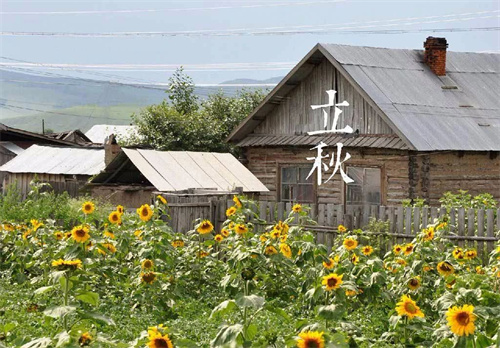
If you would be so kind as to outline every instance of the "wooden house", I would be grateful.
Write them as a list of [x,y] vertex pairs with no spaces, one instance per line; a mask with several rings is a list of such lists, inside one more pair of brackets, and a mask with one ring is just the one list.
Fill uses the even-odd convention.
[[[394,49],[324,44],[317,44],[269,94],[259,106],[233,131],[228,140],[244,149],[244,160],[251,172],[267,186],[270,191],[262,194],[260,199],[289,202],[331,203],[348,205],[365,204],[395,205],[406,199],[425,198],[430,205],[436,205],[444,192],[462,189],[474,194],[489,192],[500,201],[500,54],[457,52],[448,52],[446,39],[429,37],[424,44],[424,50]],[[318,185],[315,173],[307,178],[313,167],[313,159],[318,155],[314,147],[321,142],[325,142],[323,164],[337,152],[337,144],[343,144],[341,160],[347,151],[352,157],[341,164],[343,169],[354,182],[346,185],[338,171],[331,180]],[[310,131],[325,130],[322,110],[326,111],[329,126],[334,118],[334,106],[314,109],[310,106],[330,104],[327,91],[337,91],[335,103],[347,102],[350,106],[339,106],[342,112],[338,121],[337,130],[350,125],[354,131],[349,134],[335,134],[307,135]],[[326,179],[334,172],[331,165],[322,175]]]

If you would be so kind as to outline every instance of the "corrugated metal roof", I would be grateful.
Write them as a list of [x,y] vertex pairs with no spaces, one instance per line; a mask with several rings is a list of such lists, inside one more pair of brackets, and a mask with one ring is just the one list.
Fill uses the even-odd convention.
[[21,173],[35,173],[54,174],[77,175],[93,175],[97,174],[104,169],[104,149],[97,149],[33,145],[26,150],[7,163],[0,167],[0,172]]
[[[163,151],[123,148],[122,150],[135,166],[146,178],[152,184],[160,191],[164,192],[181,191],[191,189],[215,189],[219,191],[229,191],[237,187],[243,187],[243,192],[264,192],[268,190],[251,172],[232,155],[227,153],[192,152],[170,151]],[[118,160],[124,160],[123,156],[118,156]]]
[[13,153],[17,155],[18,155],[24,151],[25,151],[24,149],[15,144],[11,142],[5,141],[1,142],[0,141],[0,146],[1,146]]
[[113,134],[119,137],[126,137],[132,135],[137,135],[137,131],[135,126],[123,125],[95,125],[89,129],[84,135],[89,138],[92,142],[101,144],[105,142],[105,140],[109,135]]
[[326,56],[343,73],[355,82],[355,87],[367,94],[380,109],[385,120],[403,140],[408,148],[422,151],[445,150],[500,151],[500,54],[461,52],[447,52],[446,71],[447,75],[443,77],[436,76],[423,61],[423,50],[409,50],[325,44],[318,44],[278,85],[258,108],[237,127],[228,139],[243,144],[264,145],[267,140],[275,142],[274,138],[255,140],[246,138],[265,118],[269,112],[265,105],[271,102],[274,94],[282,96],[287,80],[298,82],[296,76],[306,77],[308,59],[319,59]]
[[288,135],[270,135],[266,136],[252,135],[245,138],[236,145],[241,147],[258,146],[277,146],[286,145],[305,146],[316,145],[320,140],[324,142],[329,146],[333,146],[340,142],[346,147],[386,148],[391,149],[406,150],[410,148],[398,137],[393,135],[385,136],[375,135],[371,136],[361,135],[356,137],[339,135],[331,135],[318,137],[303,135],[292,136]]

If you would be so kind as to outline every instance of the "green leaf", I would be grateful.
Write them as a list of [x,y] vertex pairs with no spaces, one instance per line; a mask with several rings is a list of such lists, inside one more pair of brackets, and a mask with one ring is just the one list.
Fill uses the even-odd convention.
[[81,312],[80,315],[81,316],[84,318],[88,319],[92,319],[101,323],[107,324],[108,325],[115,326],[115,322],[112,319],[98,313],[90,312]]
[[290,321],[290,316],[282,309],[270,303],[266,303],[265,306],[264,306],[267,311],[274,313],[280,316],[287,321]]
[[64,316],[75,311],[77,307],[71,306],[59,306],[55,307],[50,307],[46,309],[43,313],[45,315],[56,319]]
[[243,334],[245,338],[246,341],[252,341],[256,335],[258,331],[258,329],[256,325],[255,324],[251,324],[245,329]]
[[262,308],[265,302],[265,298],[255,295],[249,295],[247,296],[241,296],[236,299],[236,303],[241,307],[252,307],[257,309]]
[[338,333],[331,334],[329,338],[329,342],[333,344],[333,347],[338,348],[348,348],[349,346],[349,344],[346,338],[342,333],[338,332]]
[[181,348],[197,348],[200,346],[190,340],[186,339],[176,339],[175,342],[175,346]]
[[490,347],[493,345],[493,341],[489,339],[483,334],[478,334],[476,338],[476,347],[479,348],[485,348]]
[[23,348],[44,348],[49,347],[52,345],[52,341],[50,338],[44,337],[43,338],[39,338],[29,342],[20,347]]
[[98,305],[99,296],[97,293],[91,292],[85,292],[81,293],[75,298],[83,302],[96,306]]
[[243,325],[239,324],[236,324],[231,326],[223,326],[219,331],[214,339],[211,343],[212,346],[221,346],[231,342],[235,343],[242,339],[243,333]]
[[226,300],[221,303],[213,309],[210,317],[212,318],[216,315],[224,315],[238,308],[238,306],[234,300]]
[[37,294],[42,294],[48,291],[53,289],[54,286],[43,286],[45,287],[41,287],[34,291],[34,294],[39,295]]
[[344,313],[344,309],[343,307],[338,305],[332,304],[333,305],[321,306],[318,309],[318,314],[321,318],[331,320],[337,320],[341,319]]
[[68,332],[64,331],[60,333],[55,337],[58,337],[58,341],[56,345],[56,348],[59,347],[61,347],[67,344],[71,341],[71,338]]

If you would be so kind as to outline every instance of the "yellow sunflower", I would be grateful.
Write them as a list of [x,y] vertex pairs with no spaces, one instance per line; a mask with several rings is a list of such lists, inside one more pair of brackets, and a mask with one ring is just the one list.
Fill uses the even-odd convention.
[[324,285],[326,291],[331,291],[339,288],[340,286],[343,282],[342,277],[343,279],[343,274],[339,275],[333,273],[322,277],[322,285]]
[[114,239],[116,238],[114,234],[114,233],[111,232],[107,230],[105,230],[103,234],[104,236],[109,238]]
[[213,231],[214,228],[212,224],[209,220],[203,220],[197,227],[197,231],[201,234],[207,234]]
[[148,344],[148,348],[173,348],[173,345],[168,335],[169,334],[162,335],[158,333],[154,335],[150,335]]
[[52,261],[52,266],[57,268],[59,270],[65,270],[70,269],[74,270],[78,268],[81,268],[82,264],[82,261],[78,259],[68,260],[58,259],[60,260],[56,260]]
[[35,219],[31,219],[30,221],[32,225],[34,233],[35,232],[36,232],[38,228],[42,227],[43,225],[43,223],[42,222]]
[[414,245],[411,243],[406,244],[403,248],[404,252],[404,253],[407,257],[409,255],[413,252],[414,248]]
[[298,334],[299,338],[296,340],[297,346],[299,348],[324,348],[325,346],[323,335],[324,334],[323,332],[313,331],[308,331],[304,332]]
[[302,206],[300,204],[296,204],[292,207],[292,211],[295,213],[299,213],[302,212]]
[[153,215],[153,212],[151,208],[148,204],[144,204],[144,205],[137,209],[137,213],[142,221],[146,222],[150,220]]
[[268,255],[273,255],[278,253],[277,249],[274,246],[270,245],[265,248],[265,254]]
[[80,337],[78,341],[79,345],[83,347],[89,345],[92,339],[92,337],[89,332],[84,332]]
[[463,253],[463,249],[459,247],[457,247],[453,250],[452,254],[455,259],[463,259],[464,255]]
[[359,260],[359,256],[355,254],[353,254],[350,259],[351,261],[354,265],[358,264]]
[[268,239],[269,235],[266,233],[265,233],[259,236],[259,238],[260,242],[265,243]]
[[99,248],[98,248],[97,252],[103,255],[105,255],[108,253],[115,253],[117,249],[116,248],[113,244],[109,243],[105,243],[101,244],[102,247],[108,251],[103,250]]
[[214,238],[215,241],[218,242],[222,242],[224,238],[221,234],[217,234]]
[[424,235],[423,237],[424,241],[430,241],[434,239],[434,227],[430,227],[424,230]]
[[364,246],[361,250],[364,255],[368,256],[372,254],[374,250],[372,246]]
[[438,226],[437,224],[436,230],[440,230],[445,228],[447,225],[447,223],[445,222],[440,223]]
[[324,268],[328,269],[332,269],[334,267],[335,263],[334,259],[330,258],[326,261],[323,261],[322,263]]
[[138,240],[142,240],[142,235],[141,237],[142,231],[140,230],[136,230],[135,232],[134,230],[134,235]]
[[477,255],[477,251],[475,249],[471,249],[467,251],[466,251],[465,255],[465,259],[469,260],[475,258]]
[[340,233],[343,233],[347,231],[347,228],[344,226],[340,224],[339,226],[338,224],[338,228],[337,228]]
[[477,274],[485,274],[485,270],[481,268],[483,267],[479,266],[476,266],[475,270]]
[[402,246],[398,244],[396,246],[395,244],[393,248],[393,252],[395,255],[399,255],[403,249],[403,246]]
[[140,276],[142,281],[143,282],[147,284],[152,284],[156,279],[156,273],[154,272],[146,272],[148,273],[141,272]]
[[399,258],[395,260],[396,262],[397,263],[402,266],[404,267],[408,264],[407,263],[404,259],[400,258]]
[[121,215],[118,211],[114,211],[109,214],[108,219],[112,224],[117,224],[117,225],[121,224]]
[[239,198],[235,195],[234,194],[233,201],[235,204],[237,208],[242,208],[242,204]]
[[121,215],[125,214],[124,213],[124,207],[122,205],[118,205],[116,208],[116,211]]
[[289,245],[285,243],[282,243],[279,245],[280,251],[286,258],[290,258],[292,257],[292,253],[291,249]]
[[229,217],[235,214],[237,210],[238,209],[234,206],[232,206],[226,210],[226,216]]
[[220,234],[224,237],[226,238],[230,235],[230,231],[228,229],[224,228],[222,229]]
[[142,261],[141,266],[142,268],[147,269],[152,269],[154,267],[154,263],[153,261],[149,259],[146,259]]
[[356,295],[358,293],[354,290],[346,290],[345,293],[346,296],[351,297]]
[[74,227],[71,232],[73,238],[76,242],[83,243],[87,241],[90,237],[89,230],[86,226],[80,225],[75,227]]
[[167,204],[167,200],[161,195],[158,195],[157,198],[161,203],[165,205]]
[[476,320],[476,315],[473,314],[474,306],[465,304],[461,307],[456,306],[449,308],[446,314],[447,320],[451,330],[453,333],[459,336],[467,336],[474,333],[475,329],[474,321]]
[[411,278],[408,282],[408,286],[411,290],[415,290],[419,288],[421,285],[421,278],[418,276]]
[[89,201],[87,201],[82,204],[82,210],[85,215],[91,214],[95,210],[95,206],[93,202]]
[[248,227],[244,224],[237,224],[234,229],[237,234],[239,235],[243,235],[248,232]]
[[198,253],[198,257],[201,258],[199,259],[207,257],[209,254],[208,252],[204,251],[199,251]]
[[399,316],[406,316],[410,319],[413,319],[415,317],[419,317],[423,318],[424,314],[417,305],[415,301],[412,300],[410,296],[406,295],[403,295],[400,301],[396,305],[396,310]]
[[10,232],[14,231],[14,226],[12,224],[8,223],[7,223],[3,225],[3,229]]
[[446,276],[453,274],[455,270],[454,269],[454,268],[450,263],[446,261],[441,261],[443,262],[439,262],[437,266],[437,270],[441,275]]
[[344,238],[343,245],[347,250],[352,250],[356,248],[358,244],[358,242],[356,239],[349,237],[345,239]]
[[55,232],[54,233],[54,237],[58,240],[62,240],[64,238],[64,234],[62,232],[58,231],[57,231]]
[[185,247],[184,246],[185,244],[183,240],[181,239],[177,239],[173,241],[172,240],[171,245],[175,248]]
[[424,265],[423,267],[423,271],[426,272],[428,272],[432,270],[432,267],[428,265]]

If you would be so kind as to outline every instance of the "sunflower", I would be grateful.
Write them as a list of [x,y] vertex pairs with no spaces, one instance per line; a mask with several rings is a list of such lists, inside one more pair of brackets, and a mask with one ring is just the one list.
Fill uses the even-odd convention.
[[215,241],[218,242],[222,242],[224,238],[221,234],[217,234],[214,238]]
[[426,272],[430,272],[428,271],[432,270],[432,267],[428,265],[424,265],[423,267],[423,271]]
[[313,331],[307,331],[305,332],[299,333],[299,338],[296,340],[298,348],[324,348],[325,346],[323,335],[324,334],[323,332]]
[[3,229],[9,232],[15,231],[14,230],[14,226],[12,224],[8,223],[7,223],[3,225]]
[[134,235],[138,240],[142,240],[142,235],[141,237],[142,231],[140,230],[136,230],[135,232],[134,230]]
[[58,231],[57,231],[55,232],[54,233],[54,237],[58,240],[62,240],[64,238],[64,234],[62,232]]
[[406,244],[403,248],[404,252],[404,253],[407,257],[409,255],[413,252],[414,248],[414,245],[411,243]]
[[274,231],[271,231],[270,235],[272,239],[276,239],[276,238],[280,237],[280,231],[275,229],[272,230]]
[[242,208],[242,204],[239,198],[235,195],[233,197],[233,201],[235,204],[237,208]]
[[118,211],[114,211],[109,214],[108,219],[112,224],[116,224],[118,225],[122,223],[121,219],[121,215]]
[[337,226],[339,227],[337,228],[338,232],[343,233],[347,231],[347,228],[341,224]]
[[235,223],[232,221],[231,221],[228,226],[229,229],[232,230],[234,229]]
[[35,232],[36,232],[38,228],[42,227],[43,225],[43,223],[42,222],[35,219],[31,219],[30,221],[32,225],[34,233]]
[[177,239],[173,241],[172,240],[171,245],[175,248],[184,247],[185,244],[183,240],[181,239]]
[[229,217],[235,214],[237,210],[238,209],[234,206],[232,206],[226,210],[226,216]]
[[419,288],[421,285],[421,278],[418,276],[411,278],[408,282],[408,286],[411,290],[415,290]]
[[410,319],[413,319],[415,317],[419,317],[423,318],[424,314],[417,305],[415,301],[412,300],[410,296],[406,295],[403,295],[400,301],[396,305],[396,310],[399,316],[406,316]]
[[355,254],[353,254],[350,259],[353,264],[356,265],[359,261],[359,256]]
[[283,244],[284,243],[287,241],[288,237],[288,235],[286,234],[281,236],[280,235],[280,240]]
[[289,245],[285,243],[282,243],[279,245],[280,251],[286,258],[290,258],[292,257],[292,253],[291,249]]
[[146,222],[150,220],[153,215],[153,212],[151,208],[148,204],[144,204],[144,205],[137,209],[137,213],[142,221]]
[[154,263],[153,261],[149,259],[146,259],[142,261],[141,266],[142,268],[147,269],[152,269],[154,267]]
[[477,251],[475,249],[471,249],[467,251],[466,251],[465,255],[465,259],[470,260],[476,257],[477,255]]
[[452,254],[455,259],[463,259],[464,255],[463,253],[463,249],[459,247],[457,247],[453,250]]
[[344,239],[343,243],[344,247],[348,250],[352,250],[356,248],[358,244],[357,240],[351,237],[347,237],[349,238]]
[[447,225],[447,223],[445,222],[440,223],[438,226],[437,224],[436,230],[440,230],[445,228]]
[[87,241],[90,237],[89,231],[87,227],[82,225],[81,225],[74,227],[71,232],[73,239],[77,242],[82,243]]
[[292,207],[292,211],[295,213],[299,213],[302,212],[302,206],[300,204],[296,204]]
[[354,290],[346,290],[345,293],[346,296],[351,297],[356,295],[358,293]]
[[173,345],[168,335],[169,334],[161,335],[161,333],[156,333],[158,334],[150,335],[148,345],[147,343],[148,348],[173,348]]
[[237,234],[239,235],[243,235],[248,232],[248,227],[244,224],[237,224],[234,229]]
[[108,251],[103,250],[100,248],[98,248],[97,252],[103,255],[105,255],[108,253],[115,253],[117,249],[116,248],[113,244],[109,243],[104,243],[100,245],[103,247],[102,248],[107,250]]
[[140,276],[142,281],[143,282],[147,284],[152,284],[156,279],[156,273],[154,272],[146,272],[148,273],[141,272]]
[[259,238],[260,242],[265,243],[268,239],[269,235],[266,233],[265,233],[259,236]]
[[116,238],[114,234],[114,233],[111,232],[107,230],[105,230],[103,234],[104,236],[109,238],[114,239]]
[[477,274],[485,274],[485,270],[481,268],[483,267],[479,266],[476,266],[475,270]]
[[201,258],[199,259],[207,257],[209,254],[208,252],[204,251],[199,251],[198,253],[198,257]]
[[204,220],[198,225],[197,230],[200,234],[206,234],[212,232],[214,228],[212,224],[209,220]]
[[395,244],[393,248],[393,252],[395,255],[399,255],[403,249],[403,246],[402,246],[398,244],[396,246]]
[[224,237],[226,238],[230,235],[230,231],[228,229],[224,228],[222,229],[220,234]]
[[273,255],[278,253],[277,249],[274,246],[270,245],[265,248],[265,254],[268,255]]
[[56,260],[52,261],[52,266],[57,268],[59,270],[65,270],[70,269],[74,270],[78,268],[81,268],[82,264],[82,261],[78,259],[71,260],[67,260],[59,259],[60,260]]
[[374,250],[372,246],[364,246],[361,250],[364,255],[368,256],[372,254]]
[[339,275],[338,275],[334,273],[322,277],[322,285],[324,285],[326,291],[331,291],[339,288],[340,286],[343,282],[342,277],[343,279],[343,274]]
[[167,200],[161,195],[157,195],[157,198],[162,204],[166,205],[167,204]]
[[118,205],[116,208],[116,211],[121,215],[125,214],[124,213],[124,207],[122,205]]
[[474,306],[465,304],[461,307],[456,306],[449,308],[446,314],[447,320],[451,330],[453,333],[459,336],[467,336],[474,333],[475,329],[474,322],[477,316],[473,314]]
[[423,237],[424,241],[430,241],[434,239],[434,226],[433,228],[432,226],[424,230],[424,235]]
[[404,259],[400,258],[399,258],[395,260],[396,262],[397,263],[402,266],[404,267],[408,264],[407,263]]
[[89,345],[92,339],[92,336],[88,333],[90,332],[84,332],[80,337],[78,341],[79,345],[83,347]]
[[29,229],[28,230],[24,232],[22,237],[24,241],[25,240],[28,240],[28,237],[30,237],[32,231],[33,230]]
[[437,270],[441,275],[446,276],[450,275],[454,273],[454,268],[450,263],[446,261],[441,261],[443,262],[439,262],[437,266]]
[[335,263],[334,259],[330,258],[326,261],[323,261],[322,263],[324,268],[328,269],[332,269],[334,267]]
[[85,215],[91,214],[95,210],[95,206],[93,202],[89,201],[87,201],[82,204],[82,210]]

